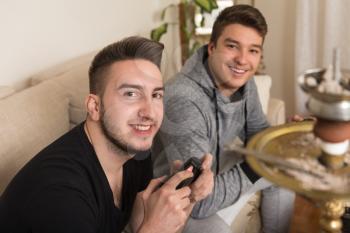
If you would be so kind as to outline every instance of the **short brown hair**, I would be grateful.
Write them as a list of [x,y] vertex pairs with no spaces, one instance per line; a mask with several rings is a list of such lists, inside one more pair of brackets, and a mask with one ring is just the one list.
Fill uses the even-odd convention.
[[216,43],[222,32],[227,25],[233,24],[237,23],[255,29],[264,40],[266,33],[267,35],[268,27],[266,21],[264,17],[260,11],[256,8],[249,5],[245,5],[236,5],[226,8],[219,14],[214,23],[210,40],[210,42]]
[[132,37],[128,37],[122,40],[115,43],[109,45],[102,49],[94,58],[89,69],[89,79],[90,93],[99,95],[103,95],[105,88],[106,78],[106,74],[109,68],[114,62],[127,60],[140,59],[144,59],[153,63],[160,69],[160,65],[164,46],[162,43],[156,42],[142,37],[134,36]]

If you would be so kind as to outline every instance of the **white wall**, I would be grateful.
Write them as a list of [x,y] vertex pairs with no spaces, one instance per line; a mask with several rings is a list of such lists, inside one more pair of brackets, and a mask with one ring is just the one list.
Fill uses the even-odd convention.
[[270,75],[273,80],[272,85],[271,96],[284,100],[286,104],[287,116],[290,116],[295,113],[295,89],[296,85],[295,62],[295,36],[296,12],[295,0],[255,0],[255,6],[265,15],[269,29],[265,42],[264,49],[264,60],[266,67],[266,73]]
[[[53,0],[0,0],[0,49],[1,53],[0,60],[1,73],[0,78],[0,85],[8,85],[19,89],[26,85],[28,78],[37,72],[76,56],[101,48],[109,43],[130,35],[137,35],[148,36],[151,29],[160,23],[159,18],[160,11],[170,3],[176,3],[176,0]],[[273,77],[272,96],[282,99],[286,102],[288,115],[294,113],[294,85],[295,80],[294,67],[295,8],[295,1],[285,0],[255,0],[255,4],[264,13],[269,25],[269,31],[265,44],[264,60],[267,68],[266,72]],[[167,43],[165,59],[166,67],[165,74],[171,74],[179,64],[171,60],[179,52],[177,32],[170,29],[163,41]]]
[[8,85],[18,89],[22,88],[32,74],[73,57],[101,48],[109,43],[130,35],[140,35],[148,37],[151,29],[158,23],[157,16],[166,3],[160,0],[65,0],[0,0],[0,49],[1,53],[0,60],[0,85]]

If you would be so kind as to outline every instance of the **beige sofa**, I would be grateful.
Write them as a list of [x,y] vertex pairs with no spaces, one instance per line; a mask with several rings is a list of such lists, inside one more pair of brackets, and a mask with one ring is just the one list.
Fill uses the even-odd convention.
[[[38,152],[47,145],[66,132],[72,127],[85,119],[86,113],[84,109],[84,98],[88,91],[88,67],[95,53],[90,53],[46,70],[35,75],[31,79],[31,86],[26,89],[15,93],[9,88],[0,88],[0,127],[1,131],[0,138],[0,195],[6,186],[19,169]],[[283,123],[285,118],[284,103],[278,99],[269,98],[269,94],[271,83],[271,78],[267,76],[256,77],[260,97],[265,111],[271,123],[276,124]],[[259,227],[257,211],[258,203],[255,199],[259,196],[253,196],[250,204],[245,206],[232,224],[233,231],[236,233],[245,232],[256,232],[252,226]]]

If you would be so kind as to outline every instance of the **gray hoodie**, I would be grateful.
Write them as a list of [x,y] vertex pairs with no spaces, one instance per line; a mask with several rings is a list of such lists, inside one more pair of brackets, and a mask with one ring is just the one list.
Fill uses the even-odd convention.
[[[230,97],[223,96],[215,87],[207,67],[207,45],[197,51],[192,57],[188,59],[181,71],[165,85],[165,95],[164,99],[165,109],[164,119],[160,131],[156,136],[152,150],[155,172],[155,176],[169,174],[169,164],[173,161],[179,159],[184,161],[193,156],[200,158],[206,153],[210,153],[214,156],[212,169],[215,175],[215,183],[213,192],[207,198],[196,204],[191,214],[192,218],[203,218],[209,216],[226,207],[235,203],[239,198],[241,194],[248,190],[259,177],[253,172],[245,162],[233,165],[224,172],[219,167],[218,162],[225,154],[224,146],[239,138],[242,142],[246,142],[255,133],[269,126],[261,107],[259,100],[256,86],[254,80],[250,79],[247,83]],[[231,155],[232,159],[238,160]]]

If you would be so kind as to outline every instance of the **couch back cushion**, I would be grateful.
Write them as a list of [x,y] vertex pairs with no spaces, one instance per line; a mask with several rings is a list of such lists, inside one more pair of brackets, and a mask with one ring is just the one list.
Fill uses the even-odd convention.
[[89,82],[88,71],[90,64],[96,53],[97,52],[91,52],[91,53],[72,59],[64,63],[57,65],[42,72],[36,74],[31,77],[31,84],[35,85],[44,81],[50,80],[55,82],[66,91],[70,99],[69,104],[69,109],[70,123],[72,128],[81,122],[86,118],[85,102],[85,98],[89,92]]
[[12,88],[7,86],[0,86],[0,99],[2,99],[14,93],[16,91]]
[[88,63],[85,64],[81,64],[77,66],[72,69],[67,71],[62,74],[52,78],[50,80],[54,82],[62,88],[64,89],[69,98],[69,119],[71,128],[82,122],[82,121],[86,119],[85,101],[85,97],[89,94],[88,69]]
[[270,97],[270,90],[272,82],[271,77],[267,75],[255,75],[254,78],[254,80],[256,84],[260,101],[263,111],[267,116],[268,109],[268,105]]
[[36,86],[28,88],[22,91],[0,100],[0,127],[1,131],[0,136],[0,194],[4,189],[20,168],[42,149],[69,130],[68,107],[69,98],[63,89],[56,83],[49,81]]

